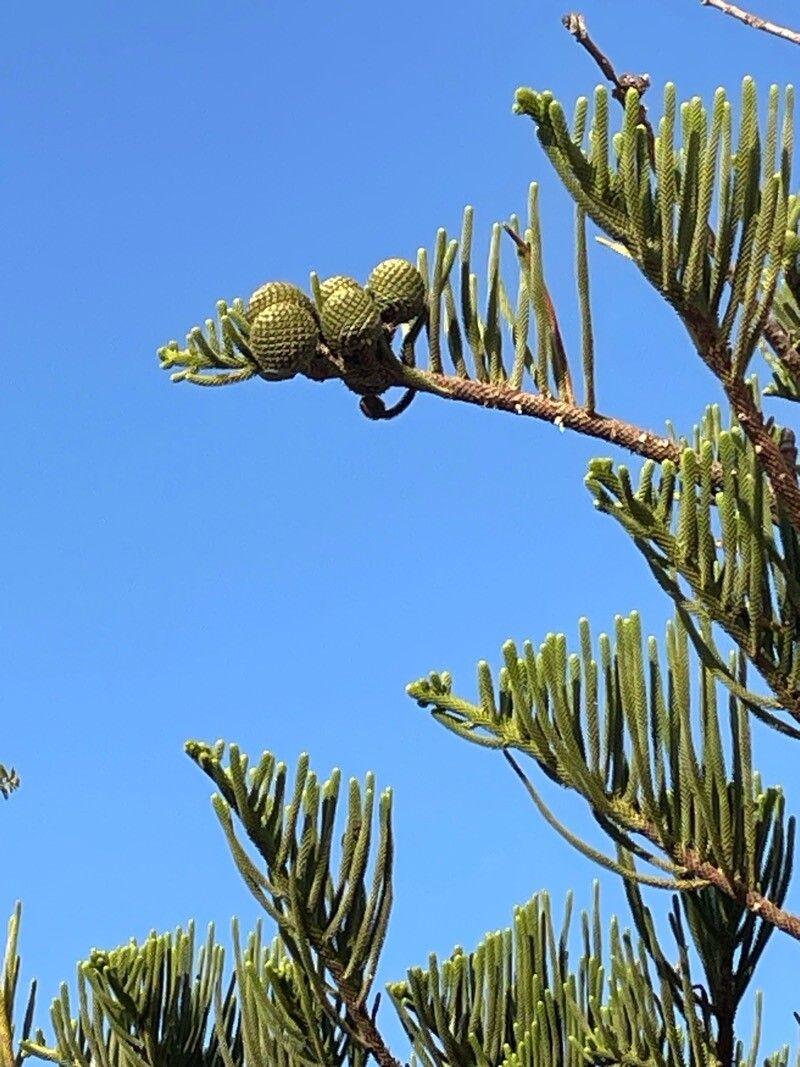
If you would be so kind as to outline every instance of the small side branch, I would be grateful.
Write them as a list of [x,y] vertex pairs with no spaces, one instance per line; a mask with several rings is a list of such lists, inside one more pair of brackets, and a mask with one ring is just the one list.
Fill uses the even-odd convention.
[[[640,835],[662,852],[683,876],[688,876],[684,886],[676,877],[672,888],[691,891],[705,885],[712,886],[725,896],[734,900],[742,907],[796,940],[800,940],[800,916],[786,910],[755,888],[749,888],[735,876],[730,875],[705,858],[695,847],[674,842],[665,835],[663,827],[643,817],[637,812],[625,817],[621,808],[617,807],[616,829],[624,833]],[[546,817],[546,812],[531,781],[508,750],[504,747],[503,755],[523,784],[531,797]],[[646,883],[648,879],[619,867],[611,861],[609,865],[625,878]],[[658,857],[647,854],[644,858],[660,867],[665,866]],[[664,888],[671,887],[661,879],[652,879],[649,883]],[[575,848],[581,840],[570,833],[568,838]],[[593,808],[594,813],[603,826],[602,814]],[[596,862],[601,853],[591,856]],[[594,849],[587,845],[590,854]]]
[[800,353],[793,344],[787,332],[773,315],[767,319],[763,332],[764,337],[780,359],[787,372],[796,386],[800,389]]
[[732,368],[730,349],[719,340],[717,324],[703,314],[685,311],[681,316],[691,335],[698,354],[719,381],[743,431],[753,446],[771,486],[778,507],[782,509],[796,530],[800,532],[800,487],[797,482],[794,464],[783,453],[773,437],[770,426],[754,400],[751,388]]
[[[649,74],[618,73],[609,57],[600,48],[589,33],[584,15],[575,11],[562,16],[562,22],[565,28],[588,53],[595,62],[612,87],[612,94],[617,101],[624,106],[628,89],[635,88],[641,98],[651,84]],[[654,132],[647,116],[646,108],[640,103],[639,122],[646,130],[651,163],[655,163],[655,141]]]
[[403,1067],[402,1063],[393,1055],[376,1026],[375,1018],[378,1004],[377,1001],[371,1014],[365,1003],[346,980],[340,963],[333,958],[326,957],[326,964],[346,1005],[357,1033],[360,1044],[373,1056],[379,1067]]
[[725,895],[737,901],[740,905],[796,940],[800,940],[800,917],[780,907],[755,889],[750,889],[732,879],[712,864],[703,860],[693,848],[679,849],[676,856],[690,872],[699,878],[703,878]]
[[710,6],[723,13],[742,22],[750,27],[773,35],[800,46],[800,32],[776,23],[750,12],[727,0],[701,0],[702,6]]
[[754,402],[750,387],[739,379],[721,379],[725,392],[745,433],[751,442],[762,464],[777,501],[796,530],[800,531],[800,494],[793,463],[790,469],[787,459],[774,439],[763,414]]

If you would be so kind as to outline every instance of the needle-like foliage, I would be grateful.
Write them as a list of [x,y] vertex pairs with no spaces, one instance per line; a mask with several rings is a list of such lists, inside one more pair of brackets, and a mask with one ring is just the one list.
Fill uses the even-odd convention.
[[[363,279],[310,275],[307,293],[287,281],[266,281],[247,300],[219,301],[216,316],[158,351],[173,380],[211,388],[245,381],[338,380],[359,396],[361,413],[374,421],[396,417],[420,394],[533,417],[624,449],[643,459],[637,478],[617,456],[592,459],[585,482],[596,508],[623,527],[675,609],[662,643],[644,635],[638,613],[616,618],[613,632],[594,641],[585,618],[573,653],[564,634],[549,633],[540,644],[505,642],[498,671],[479,663],[476,694],[461,697],[444,671],[410,684],[408,693],[454,735],[502,755],[541,815],[570,845],[622,878],[635,932],[625,932],[612,916],[605,937],[597,893],[575,939],[570,933],[572,897],[557,930],[545,892],[515,910],[511,927],[390,983],[387,991],[409,1041],[409,1059],[422,1067],[756,1067],[763,999],[756,994],[754,1034],[746,1046],[739,1032],[741,1009],[766,946],[776,931],[800,941],[800,918],[787,907],[796,826],[780,786],[764,784],[753,754],[759,730],[773,729],[790,745],[800,740],[800,491],[795,433],[763,404],[800,400],[800,198],[793,179],[793,87],[770,86],[762,101],[750,77],[733,100],[720,88],[707,103],[664,86],[660,117],[650,118],[647,76],[619,75],[576,12],[563,21],[608,80],[568,112],[549,90],[518,89],[513,111],[531,120],[541,151],[574,204],[576,352],[569,353],[551,292],[538,182],[530,183],[525,210],[491,226],[486,271],[475,268],[473,209],[467,206],[457,238],[442,230],[413,259],[385,258]],[[11,919],[0,1006],[0,1067],[17,1067],[28,1056],[75,1067],[337,1067],[401,1067],[381,1033],[375,984],[392,906],[393,841],[390,792],[377,793],[373,776],[343,786],[338,769],[321,781],[302,755],[293,780],[270,752],[252,765],[235,745],[192,743],[186,752],[216,787],[213,806],[236,867],[274,931],[266,940],[259,924],[244,941],[234,922],[230,968],[212,929],[198,951],[193,927],[92,954],[79,967],[75,994],[65,984],[51,1007],[52,1039],[33,1028],[33,990],[20,1025],[14,1019],[19,911]],[[591,261],[622,255],[676,314],[719,391],[690,434],[658,433],[598,410],[598,395],[614,384],[593,332]],[[554,785],[582,797],[599,830],[600,844],[580,836],[552,810]],[[719,0],[705,0],[743,21],[800,43],[800,36]],[[650,911],[649,888],[674,893],[663,922]],[[762,395],[754,372],[761,357],[773,379]],[[19,780],[0,764],[0,792],[7,797]],[[762,1061],[768,1067],[788,1067],[788,1045]]]
[[[186,751],[215,784],[214,808],[238,869],[251,893],[277,926],[291,969],[292,998],[285,998],[286,1030],[316,1043],[311,1062],[358,1062],[377,1039],[367,1004],[387,930],[392,902],[393,838],[391,824],[391,792],[385,791],[376,798],[374,778],[369,774],[363,786],[354,778],[348,784],[344,832],[335,833],[341,776],[337,769],[322,783],[310,769],[307,756],[301,757],[293,786],[287,784],[287,768],[267,752],[249,772],[247,759],[232,745],[224,765],[224,746],[189,742]],[[246,851],[235,831],[236,819],[259,856],[258,864]],[[284,1004],[275,984],[276,1004]]]
[[[696,1003],[683,942],[683,977],[675,981],[680,971],[663,966],[661,976],[645,948],[611,920],[609,944],[605,947],[597,892],[592,910],[581,915],[580,954],[574,965],[571,960],[570,929],[572,898],[568,898],[561,931],[555,930],[548,895],[542,892],[514,912],[512,928],[489,934],[472,953],[459,948],[442,963],[432,954],[426,969],[411,968],[405,981],[389,985],[389,992],[412,1043],[417,1062],[425,1067],[444,1067],[451,1064],[500,1065],[504,1067],[578,1067],[587,1062],[648,1063],[658,1067],[675,1067],[710,1056],[714,1043],[712,1028]],[[676,1006],[692,1017],[692,1026],[681,1032]]]

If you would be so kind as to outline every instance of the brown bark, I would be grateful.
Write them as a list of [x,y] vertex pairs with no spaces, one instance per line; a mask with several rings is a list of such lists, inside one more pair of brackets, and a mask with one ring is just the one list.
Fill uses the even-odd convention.
[[515,390],[504,384],[495,384],[437,374],[422,370],[402,367],[397,385],[405,385],[416,390],[482,407],[535,418],[555,425],[560,429],[567,429],[620,446],[636,454],[660,463],[669,460],[679,464],[682,449],[676,442],[627,421],[544,395]]
[[760,30],[788,41],[794,44],[800,44],[800,32],[796,31],[750,12],[727,0],[701,0],[702,6],[710,6],[723,13],[742,22],[749,27]]

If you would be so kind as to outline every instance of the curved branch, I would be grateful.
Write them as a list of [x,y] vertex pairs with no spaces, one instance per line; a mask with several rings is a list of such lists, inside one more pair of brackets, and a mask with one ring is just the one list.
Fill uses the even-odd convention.
[[[664,835],[656,824],[636,813],[627,829],[640,835],[668,855],[681,871],[692,877],[683,887],[677,879],[670,882],[670,887],[685,892],[690,892],[704,885],[711,885],[724,895],[736,901],[739,905],[800,942],[800,916],[786,910],[758,891],[747,887],[704,858],[693,847],[670,843],[664,839]],[[504,747],[503,754],[541,812],[547,817],[549,813],[542,805],[534,787],[514,757]],[[634,871],[627,872],[612,861],[604,863],[625,878],[666,887],[661,879],[644,879]],[[581,852],[575,835],[569,834],[566,839]],[[602,864],[602,857],[596,853],[589,857]],[[566,828],[556,826],[560,833]]]
[[800,32],[796,31],[750,12],[727,0],[701,0],[702,6],[710,6],[723,13],[742,22],[752,28],[760,30],[788,41],[791,43],[800,45]]

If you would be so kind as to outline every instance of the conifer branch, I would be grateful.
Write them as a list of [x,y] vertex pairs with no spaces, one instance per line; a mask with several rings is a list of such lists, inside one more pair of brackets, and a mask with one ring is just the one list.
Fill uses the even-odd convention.
[[[653,822],[632,811],[624,814],[621,804],[616,811],[621,821],[627,821],[628,827],[668,854],[686,878],[686,884],[682,888],[680,881],[674,881],[671,887],[685,892],[694,890],[700,885],[710,885],[738,903],[744,908],[794,939],[800,941],[800,916],[783,908],[754,888],[749,888],[737,878],[732,876],[703,857],[696,848],[666,842],[663,831]],[[526,776],[514,759],[504,750],[507,760],[520,778],[525,782]],[[655,885],[656,879],[640,879],[645,884]],[[637,882],[636,872],[632,871],[630,875],[622,874]]]
[[[594,409],[593,373],[585,405],[575,400],[567,358],[555,310],[542,280],[543,312],[554,359],[558,360],[561,388],[556,396],[541,381],[536,391],[518,388],[503,369],[491,376],[476,357],[478,372],[470,378],[462,359],[455,357],[460,370],[456,374],[437,370],[415,366],[414,342],[426,324],[421,316],[403,339],[401,359],[391,349],[396,327],[387,324],[377,351],[354,372],[321,337],[317,339],[314,358],[304,366],[302,373],[312,381],[323,382],[338,378],[361,395],[360,408],[365,417],[378,421],[393,418],[405,411],[417,393],[425,393],[485,408],[530,417],[612,444],[659,463],[670,460],[678,464],[683,443],[613,415],[602,414]],[[174,381],[188,381],[194,384],[228,384],[257,375],[250,362],[249,327],[243,303],[235,300],[231,306],[220,300],[218,308],[222,326],[218,328],[208,319],[205,333],[196,327],[188,335],[188,348],[180,349],[175,341],[160,350],[161,365],[166,369],[181,368],[172,375]],[[530,243],[521,239],[510,227],[505,228],[515,242],[524,271],[531,264]],[[471,317],[475,309],[469,308],[466,329],[473,323],[478,336],[471,342],[479,354],[488,330]],[[224,351],[219,339],[232,320],[238,328],[234,348]],[[397,403],[389,407],[378,394],[393,386],[406,390]],[[452,344],[456,328],[451,321],[446,332]],[[524,349],[529,371],[531,353]]]
[[791,372],[794,380],[800,387],[800,352],[794,344],[788,332],[774,316],[770,316],[764,328],[764,336]]
[[4,765],[0,763],[0,794],[6,799],[20,786],[20,779],[18,774],[14,767],[8,768]]
[[742,22],[752,28],[760,30],[788,41],[794,44],[800,44],[800,32],[779,24],[750,12],[727,0],[701,0],[702,6],[709,6],[729,16]]
[[[706,859],[694,847],[674,845],[669,850],[674,861],[697,880],[714,887],[763,920],[796,940],[800,940],[800,917],[781,907],[757,890],[747,886]],[[636,830],[657,847],[665,848],[663,834],[655,824],[645,819],[637,819]]]
[[415,368],[401,368],[399,384],[406,384],[419,391],[481,407],[534,418],[550,423],[562,430],[566,429],[619,446],[635,454],[661,462],[668,459],[678,463],[683,446],[668,438],[616,417],[589,410],[585,407],[543,395],[513,389],[508,386],[447,375],[433,373]]
[[785,457],[769,431],[767,421],[753,399],[752,392],[746,383],[738,379],[722,382],[725,392],[745,433],[753,445],[757,454],[760,458],[774,494],[796,531],[800,532],[800,489],[798,485],[796,471],[788,466]]
[[[683,928],[673,923],[673,933],[681,960],[682,974],[656,955],[641,935],[638,946],[629,931],[621,930],[615,916],[605,925],[600,915],[598,886],[595,882],[593,906],[581,914],[581,950],[573,962],[571,941],[572,893],[568,895],[560,932],[555,925],[548,894],[540,891],[526,905],[515,908],[511,927],[488,934],[472,953],[457,947],[450,957],[441,961],[432,953],[426,969],[411,967],[405,981],[392,983],[388,990],[421,1067],[450,1067],[472,1065],[516,1067],[582,1067],[585,1063],[626,1065],[630,1067],[686,1067],[687,1063],[712,1063],[715,1045],[704,987],[692,983]],[[690,1032],[678,1022],[679,1015],[689,1022]]]
[[0,979],[0,1067],[20,1067],[23,1057],[22,1051],[15,1052],[15,1042],[21,1046],[28,1038],[32,1027],[36,990],[36,982],[31,985],[21,1027],[18,1030],[14,1020],[15,1002],[21,964],[18,947],[22,905],[18,902],[8,923],[6,944]]
[[403,1067],[402,1063],[393,1055],[376,1025],[374,1015],[367,1008],[366,1003],[358,994],[358,990],[354,988],[350,980],[345,978],[344,969],[339,961],[332,957],[326,959],[326,963],[351,1016],[358,1042],[362,1048],[372,1055],[380,1067]]
[[719,335],[716,323],[686,307],[682,312],[682,317],[689,330],[699,355],[719,381],[744,432],[753,446],[772,488],[776,501],[783,510],[796,531],[800,532],[800,487],[795,469],[791,469],[768,427],[767,421],[755,401],[751,388],[733,366],[730,348]]
[[[738,879],[707,860],[695,847],[673,845],[667,849],[675,862],[696,879],[714,887],[763,920],[796,940],[800,940],[800,917],[783,908],[754,888],[749,888]],[[659,848],[665,849],[664,835],[654,822],[637,817],[636,831]]]
[[[692,714],[692,661],[687,632],[679,618],[667,628],[667,673],[662,672],[656,640],[648,638],[645,654],[639,616],[635,613],[627,619],[616,618],[616,646],[603,634],[596,655],[586,620],[581,621],[581,653],[570,655],[564,635],[549,634],[538,650],[528,641],[520,651],[512,641],[505,642],[497,686],[486,661],[478,664],[478,700],[470,702],[454,692],[451,674],[439,671],[408,686],[407,693],[455,735],[484,747],[501,750],[524,784],[528,780],[509,753],[512,748],[530,757],[547,777],[583,797],[601,828],[628,857],[635,856],[672,876],[674,889],[691,890],[701,881],[737,903],[743,912],[735,922],[750,922],[749,914],[800,941],[800,918],[783,908],[793,864],[795,821],[785,820],[782,790],[764,787],[753,766],[747,701],[742,682],[729,699],[729,743],[724,745],[715,689],[716,674],[700,659],[700,707]],[[563,826],[556,827],[574,847],[633,881],[663,884],[663,878],[642,877],[629,861],[615,864]],[[551,823],[534,787],[525,785],[532,799]],[[635,842],[641,838],[663,855],[664,861]],[[700,718],[700,742],[694,738]]]
[[0,988],[0,1067],[15,1067],[16,1058],[13,1046],[13,1036],[10,1005],[7,1005],[4,991]]
[[755,889],[751,889],[732,879],[723,871],[701,858],[694,848],[676,849],[676,857],[684,866],[698,878],[704,879],[727,896],[735,900],[749,911],[796,940],[800,940],[800,917],[777,905]]
[[[713,886],[748,910],[795,939],[800,941],[800,917],[784,909],[755,889],[749,889],[738,880],[708,861],[693,847],[674,845],[670,847],[665,843],[663,831],[653,822],[637,814],[629,816],[631,827],[657,847],[669,852],[678,869],[680,880],[670,880],[641,877],[632,869],[629,873],[616,865],[617,872],[624,877],[646,885],[690,891],[705,885]],[[503,749],[503,755],[538,807],[538,794],[519,764],[507,749]],[[610,866],[595,854],[590,857],[601,865]],[[576,846],[581,851],[586,847],[581,844]]]
[[[281,1026],[288,1021],[326,1047],[345,1045],[356,1054],[372,1055],[381,1067],[401,1067],[379,1032],[366,1005],[388,926],[392,900],[391,872],[393,857],[390,790],[382,793],[376,804],[374,778],[368,774],[363,792],[354,778],[348,785],[348,805],[338,873],[334,871],[334,832],[341,777],[337,769],[322,783],[309,768],[307,756],[300,756],[291,802],[284,803],[289,792],[285,766],[266,752],[253,769],[235,744],[228,747],[228,766],[223,765],[224,746],[187,742],[186,752],[219,788],[213,804],[235,862],[252,895],[278,926],[282,945],[291,960],[300,1008],[297,1018],[284,1016]],[[241,825],[263,863],[263,869],[250,856],[235,833],[234,816]],[[376,805],[378,832],[371,878],[368,872]]]
[[[620,523],[644,557],[657,583],[675,603],[688,637],[704,665],[761,720],[797,740],[800,731],[776,718],[769,709],[782,709],[800,723],[800,677],[796,636],[800,597],[795,561],[800,554],[798,534],[779,509],[758,455],[738,423],[724,430],[717,406],[711,406],[695,431],[695,446],[683,451],[679,469],[667,460],[655,480],[653,465],[648,461],[641,470],[638,489],[634,489],[629,470],[605,460],[592,460],[585,482],[599,510]],[[710,624],[717,624],[732,638],[764,678],[775,697],[758,697],[745,691],[716,648]],[[721,467],[722,492],[712,490],[714,466]]]
[[[794,469],[788,467],[784,456],[775,442],[749,388],[742,379],[741,368],[737,366],[727,337],[722,336],[716,317],[697,310],[690,301],[676,300],[672,294],[666,293],[687,327],[701,357],[719,380],[743,429],[760,455],[776,496],[796,530],[800,531],[800,489]],[[649,84],[649,78],[642,88],[625,76],[618,76],[611,61],[590,38],[582,14],[564,15],[563,23],[568,30],[587,50],[614,87],[612,94],[625,108],[627,88],[634,87],[640,99]],[[787,332],[767,306],[760,331],[781,359],[781,363],[795,384],[800,383],[800,357]],[[722,0],[702,0],[755,27],[774,32],[800,44],[800,34],[775,25]],[[640,100],[638,122],[645,126],[650,146],[653,141],[653,131]],[[712,250],[716,244],[716,235],[706,226],[708,246]],[[728,275],[732,283],[736,272],[732,267]],[[640,264],[646,273],[646,264]]]

